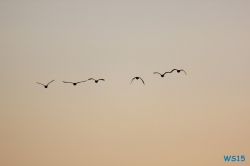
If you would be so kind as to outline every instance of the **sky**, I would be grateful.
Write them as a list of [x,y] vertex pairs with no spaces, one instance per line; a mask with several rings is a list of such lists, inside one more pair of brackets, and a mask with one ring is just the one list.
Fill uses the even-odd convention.
[[[0,0],[0,153],[0,165],[9,166],[77,166],[81,165],[92,166],[167,166],[225,166],[238,164],[244,166],[249,165],[250,147],[250,69],[250,30],[250,1],[236,1],[230,0],[208,1],[134,0],[122,1],[108,0],[62,1]],[[238,163],[228,163],[224,161],[223,155],[245,155],[247,161]],[[65,84],[61,81],[79,82],[89,78],[106,79],[102,82],[88,81],[77,85]],[[174,72],[162,78],[153,72],[163,73],[174,69],[184,69],[188,74]],[[145,80],[145,85],[135,79],[130,85],[131,78],[138,76]],[[46,83],[55,80],[47,89],[35,82]]]

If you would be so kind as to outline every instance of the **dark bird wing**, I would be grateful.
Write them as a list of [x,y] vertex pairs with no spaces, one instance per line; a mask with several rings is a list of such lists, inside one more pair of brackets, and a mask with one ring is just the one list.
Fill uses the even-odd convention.
[[76,82],[77,84],[80,83],[88,81],[89,80],[85,80],[85,81]]
[[44,84],[36,82],[38,84],[42,84],[40,85],[46,86]]
[[70,82],[62,81],[64,83],[72,83],[74,82]]
[[171,71],[169,72],[171,73],[176,70],[178,69],[174,69]]
[[154,72],[154,74],[160,74],[160,75],[162,74],[158,72]]
[[167,73],[172,73],[172,71],[170,72],[166,72],[162,75],[165,75]]
[[182,69],[180,70],[182,71],[187,75],[185,71]]
[[94,80],[96,79],[90,78],[87,80]]
[[131,80],[131,84],[132,82],[136,77],[135,77]]
[[98,79],[104,81],[106,80],[104,79]]
[[145,84],[142,78],[139,77],[142,81],[144,85],[145,85]]
[[54,81],[53,79],[52,81],[50,81],[47,85],[47,86]]

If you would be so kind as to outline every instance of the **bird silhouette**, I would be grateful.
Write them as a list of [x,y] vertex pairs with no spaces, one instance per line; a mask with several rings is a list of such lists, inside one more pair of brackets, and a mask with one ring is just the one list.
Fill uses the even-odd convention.
[[163,74],[162,74],[158,72],[154,72],[154,74],[160,74],[162,78],[163,77],[164,77],[166,73],[172,73],[172,71],[170,72],[166,72]]
[[179,69],[173,69],[171,72],[171,73],[175,70],[179,73],[182,71],[187,75],[185,71],[183,69],[177,70]]
[[46,85],[45,85],[41,83],[35,82],[38,84],[40,84],[44,86],[44,88],[48,88],[48,85],[54,81],[53,79],[52,81],[51,81]]
[[142,83],[143,81],[144,86],[145,84],[142,78],[138,77],[134,77],[131,81],[131,84],[133,80],[136,79],[136,80],[141,79]]
[[83,81],[77,82],[71,82],[61,81],[64,83],[71,83],[75,86],[79,83],[86,82],[87,80]]
[[99,80],[104,81],[106,80],[104,79],[100,79],[96,80],[92,78],[87,79],[90,80],[94,80],[96,84],[97,83],[99,82],[97,81],[101,81]]

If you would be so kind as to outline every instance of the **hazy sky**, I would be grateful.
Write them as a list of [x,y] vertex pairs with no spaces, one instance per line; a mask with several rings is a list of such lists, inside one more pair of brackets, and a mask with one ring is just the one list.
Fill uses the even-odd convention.
[[[7,166],[163,166],[224,166],[237,164],[224,162],[223,155],[246,155],[246,161],[238,164],[244,166],[249,165],[250,151],[250,49],[250,1],[245,0],[195,1],[161,1],[145,0],[117,1],[113,0],[97,1],[36,1],[0,0],[0,155],[0,166]],[[91,81],[74,86],[61,81],[81,81],[90,78],[103,78],[107,81],[96,84]],[[188,74],[179,73],[168,74],[163,78],[152,73],[169,71],[174,68],[184,69]],[[46,89],[35,82],[47,83],[53,79],[56,80]],[[146,86],[139,81],[130,82],[134,76],[143,77]]]

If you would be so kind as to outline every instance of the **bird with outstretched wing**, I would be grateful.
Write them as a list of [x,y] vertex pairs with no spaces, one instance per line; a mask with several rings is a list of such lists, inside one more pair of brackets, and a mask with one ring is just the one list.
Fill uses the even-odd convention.
[[130,85],[132,83],[134,79],[139,80],[137,79],[141,79],[141,80],[145,86],[145,83],[142,78],[138,77],[134,77],[131,81]]

